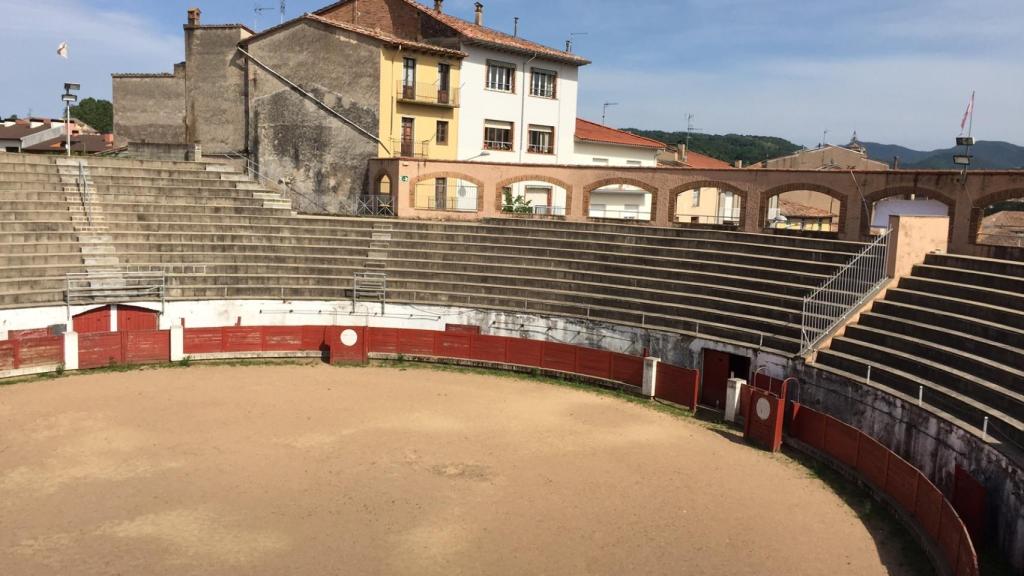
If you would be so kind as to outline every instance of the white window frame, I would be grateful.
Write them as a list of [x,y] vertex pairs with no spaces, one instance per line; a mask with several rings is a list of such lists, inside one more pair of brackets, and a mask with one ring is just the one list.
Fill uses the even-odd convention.
[[504,62],[492,60],[488,60],[486,64],[485,75],[485,89],[492,91],[506,93],[515,93],[516,75],[516,65]]
[[[528,125],[527,150],[529,153],[544,154],[550,155],[555,153],[555,132],[553,126],[535,125]],[[547,135],[548,141],[546,148],[541,146],[535,146],[533,142],[533,134],[540,134]]]
[[[484,120],[483,149],[487,150],[506,151],[513,151],[515,142],[514,131],[514,122],[494,120]],[[501,140],[488,139],[488,130],[503,130],[508,132],[508,141],[507,146],[502,144]]]
[[[555,71],[537,68],[531,68],[530,95],[536,97],[551,99],[557,99],[557,85],[558,73]],[[550,78],[549,85],[541,79]],[[540,80],[545,85],[539,85]]]

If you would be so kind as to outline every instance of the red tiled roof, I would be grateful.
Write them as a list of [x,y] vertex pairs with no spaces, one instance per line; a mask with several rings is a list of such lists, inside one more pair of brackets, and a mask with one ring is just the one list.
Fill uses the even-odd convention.
[[663,149],[667,146],[659,141],[639,136],[582,119],[576,118],[575,139],[592,142],[656,149]]
[[706,155],[691,151],[687,151],[685,162],[686,167],[702,169],[732,168],[733,166],[728,163]]
[[[538,55],[551,59],[579,66],[589,64],[590,61],[573,53],[553,48],[515,36],[510,35],[484,26],[477,26],[476,24],[448,14],[434,10],[414,0],[402,0],[406,4],[448,26],[463,36],[465,41],[513,51],[529,55]],[[315,14],[321,14],[350,2],[352,0],[342,0],[315,11]]]
[[398,46],[461,58],[466,57],[465,53],[460,51],[441,47],[433,44],[406,40],[383,32],[379,30],[367,28],[349,23],[331,20],[312,14],[306,14],[265,30],[259,33],[244,39],[241,43],[247,45],[253,41],[258,40],[270,34],[305,20],[317,22],[329,26],[366,36],[390,45]]
[[779,211],[783,216],[797,218],[829,218],[833,216],[828,210],[810,206],[784,199],[779,197]]

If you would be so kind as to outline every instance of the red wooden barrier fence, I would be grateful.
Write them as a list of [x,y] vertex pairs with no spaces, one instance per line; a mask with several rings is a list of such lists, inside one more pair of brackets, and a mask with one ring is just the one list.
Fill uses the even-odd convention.
[[977,576],[979,572],[977,556],[966,526],[940,490],[917,469],[864,433],[829,416],[794,403],[790,428],[791,435],[860,474],[863,478],[877,489],[889,495],[921,528],[936,544],[944,559],[956,576]]
[[22,334],[19,338],[15,339],[0,341],[0,370],[10,370],[57,364],[64,361],[63,336],[29,336]]
[[698,399],[700,376],[699,371],[680,367],[665,363],[659,362],[657,366],[655,393],[655,397],[688,407],[692,411],[696,411]]

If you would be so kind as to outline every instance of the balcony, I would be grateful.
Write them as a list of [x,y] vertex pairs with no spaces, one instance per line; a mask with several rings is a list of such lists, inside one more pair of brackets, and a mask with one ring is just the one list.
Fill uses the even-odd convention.
[[415,141],[407,139],[398,138],[390,140],[390,147],[393,157],[410,158],[425,158],[429,157],[431,140],[421,141]]
[[441,90],[437,84],[429,83],[416,83],[409,86],[400,80],[396,86],[397,101],[401,103],[416,104],[446,108],[459,108],[459,89],[450,87],[446,90]]

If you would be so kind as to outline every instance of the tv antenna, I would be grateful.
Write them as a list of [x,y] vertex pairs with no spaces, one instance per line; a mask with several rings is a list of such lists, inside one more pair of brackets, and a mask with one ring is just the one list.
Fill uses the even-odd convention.
[[688,113],[687,116],[687,124],[683,157],[682,159],[684,163],[690,147],[690,135],[695,132],[699,132],[702,130],[695,127],[693,121],[695,117],[694,114]]
[[616,102],[606,102],[603,104],[602,117],[602,125],[606,124],[606,116],[608,107],[620,105]]
[[280,23],[284,23],[286,8],[286,0],[280,0],[278,7],[268,6],[261,6],[257,3],[254,3],[254,29],[258,28],[258,20],[261,13],[277,9],[279,11],[280,19]]
[[828,145],[827,144],[827,136],[829,132],[830,131],[826,128],[823,132],[823,137],[821,143],[821,147],[823,148]]
[[573,38],[577,36],[588,35],[588,32],[571,32],[569,38],[566,42],[566,52],[572,52]]

